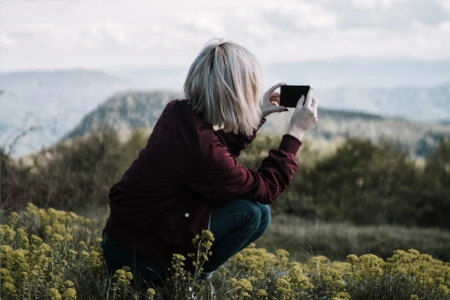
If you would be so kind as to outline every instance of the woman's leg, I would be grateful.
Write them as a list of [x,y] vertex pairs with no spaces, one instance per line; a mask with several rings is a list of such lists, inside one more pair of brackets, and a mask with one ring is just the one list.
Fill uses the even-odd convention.
[[259,207],[261,211],[261,217],[259,226],[255,233],[250,237],[246,243],[238,252],[239,252],[255,241],[264,234],[267,230],[270,224],[271,220],[271,213],[269,205],[267,205],[256,202],[256,203]]
[[112,276],[115,271],[125,266],[129,266],[131,268],[135,281],[136,286],[139,287],[142,281],[149,285],[158,285],[162,283],[162,280],[165,274],[163,267],[155,263],[145,260],[141,256],[136,254],[133,250],[125,247],[113,240],[103,231],[103,239],[101,243],[101,248],[103,249],[103,253],[108,271]]
[[212,249],[212,255],[204,266],[204,272],[213,272],[234,255],[246,247],[262,235],[266,231],[270,221],[270,210],[268,206],[260,204],[254,201],[239,199],[217,207],[213,207],[211,211],[211,224],[210,229],[215,238]]

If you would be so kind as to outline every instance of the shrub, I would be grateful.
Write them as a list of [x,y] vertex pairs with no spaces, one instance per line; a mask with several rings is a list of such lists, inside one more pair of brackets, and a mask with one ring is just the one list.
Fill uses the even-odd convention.
[[[416,162],[406,153],[387,143],[375,144],[361,139],[349,138],[336,151],[326,156],[318,155],[307,142],[301,148],[298,158],[300,166],[290,185],[280,196],[272,207],[273,214],[293,214],[307,219],[334,222],[350,222],[356,224],[392,224],[399,225],[450,228],[450,184],[450,140],[443,140],[435,152],[427,157],[424,168],[418,167]],[[51,207],[78,211],[90,206],[107,203],[109,189],[137,157],[140,150],[145,146],[148,134],[137,129],[122,142],[117,132],[106,130],[101,133],[94,133],[88,136],[59,144],[25,160],[16,162],[0,151],[2,163],[2,209],[18,209],[28,202],[34,203],[40,207]],[[256,169],[269,150],[277,147],[281,138],[259,134],[256,140],[239,156],[239,161],[247,167]]]
[[[398,250],[386,261],[372,254],[358,255],[348,255],[345,262],[331,261],[323,256],[313,256],[305,263],[289,261],[289,253],[281,249],[273,254],[264,249],[252,245],[236,255],[217,271],[213,278],[214,295],[211,284],[192,279],[196,276],[185,271],[185,256],[174,255],[171,276],[162,288],[137,290],[132,285],[133,273],[127,268],[119,269],[112,278],[107,275],[99,247],[100,226],[95,222],[72,213],[53,209],[43,210],[29,204],[24,212],[3,215],[0,227],[0,238],[2,257],[0,273],[1,281],[2,299],[139,299],[267,299],[446,299],[450,299],[450,265],[412,249],[407,251]],[[211,247],[211,233],[205,232],[194,239],[199,251],[195,256],[199,267],[196,272],[201,269],[201,262],[207,259],[205,250]]]
[[94,133],[87,137],[61,143],[36,155],[31,156],[19,162],[11,162],[5,168],[4,179],[2,183],[3,209],[20,209],[29,201],[41,207],[50,207],[73,210],[107,203],[109,190],[112,184],[116,182],[137,156],[139,152],[145,145],[147,138],[143,131],[136,130],[122,143],[117,132],[106,130],[101,133]]

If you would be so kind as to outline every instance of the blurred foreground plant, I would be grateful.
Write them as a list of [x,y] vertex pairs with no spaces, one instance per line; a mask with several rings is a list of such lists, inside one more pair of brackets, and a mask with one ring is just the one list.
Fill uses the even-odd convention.
[[[450,264],[434,259],[430,256],[411,249],[407,251],[399,250],[386,260],[371,254],[359,255],[348,255],[345,262],[332,262],[324,256],[313,256],[305,263],[289,261],[289,253],[280,249],[274,254],[252,245],[237,254],[216,272],[211,281],[200,281],[196,279],[209,255],[213,240],[212,232],[204,231],[192,240],[198,252],[185,257],[178,254],[174,255],[168,278],[161,287],[136,290],[133,284],[133,275],[129,267],[118,270],[111,278],[106,272],[99,244],[101,227],[95,222],[72,213],[52,209],[44,210],[30,204],[20,213],[2,214],[2,223],[0,227],[0,249],[2,257],[0,270],[2,299],[189,299],[388,299],[450,299]],[[194,264],[191,269],[186,263]],[[188,273],[187,269],[195,270]]]

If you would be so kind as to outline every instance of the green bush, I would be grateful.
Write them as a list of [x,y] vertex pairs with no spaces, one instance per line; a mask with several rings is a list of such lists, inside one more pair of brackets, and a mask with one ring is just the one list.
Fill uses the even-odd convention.
[[95,133],[85,138],[80,138],[61,143],[49,149],[44,150],[19,162],[13,162],[9,159],[3,175],[2,188],[3,209],[17,209],[24,206],[27,202],[31,202],[41,207],[50,207],[74,210],[81,209],[88,206],[103,205],[107,203],[109,190],[112,184],[119,180],[123,173],[137,156],[139,152],[145,145],[147,137],[143,131],[135,130],[123,143],[119,139],[118,133],[106,129],[103,133]]
[[[292,214],[308,219],[332,222],[351,222],[357,224],[395,224],[399,225],[450,228],[450,164],[450,141],[442,140],[436,152],[427,157],[424,169],[420,168],[417,163],[405,152],[388,143],[374,144],[369,141],[353,138],[348,138],[343,145],[338,148],[336,152],[324,158],[316,159],[317,154],[311,151],[308,146],[300,151],[298,159],[300,163],[299,169],[288,188],[277,200],[273,207],[273,212]],[[279,140],[264,137],[252,143],[241,162],[255,168],[267,152],[267,145],[276,146]]]
[[[426,158],[425,165],[422,169],[407,153],[397,149],[394,145],[387,143],[376,144],[360,139],[348,138],[336,152],[324,157],[318,155],[306,142],[302,147],[298,156],[299,168],[287,190],[283,192],[272,208],[273,214],[293,214],[306,219],[330,222],[350,222],[356,224],[394,224],[399,225],[450,228],[450,140],[443,140],[435,152]],[[147,141],[147,134],[136,129],[125,141],[121,142],[116,132],[107,131],[62,143],[29,158],[25,161],[17,162],[2,154],[2,209],[23,207],[25,203],[32,202],[41,207],[50,207],[70,209],[78,211],[86,207],[106,203],[109,189],[120,177],[136,157]],[[256,169],[269,150],[277,147],[281,138],[262,134],[239,156],[239,161],[245,166]]]
[[[113,300],[122,299],[210,299],[223,300],[228,299],[293,300],[300,299],[321,300],[376,299],[397,300],[424,299],[443,300],[450,299],[450,265],[412,249],[394,251],[386,261],[372,254],[347,255],[345,261],[331,261],[325,256],[310,256],[304,263],[289,261],[289,252],[279,249],[274,254],[252,245],[235,255],[214,274],[211,282],[197,281],[195,275],[186,272],[185,257],[175,253],[167,280],[162,287],[137,290],[132,282],[133,274],[129,268],[118,269],[112,278],[107,275],[99,244],[101,224],[69,212],[51,209],[45,210],[29,205],[24,211],[1,215],[0,240],[2,257],[0,268],[2,299],[9,300],[21,299],[72,300],[109,299]],[[203,261],[208,258],[204,250],[211,248],[212,234],[205,231],[193,239],[194,244],[199,245],[200,253],[193,262]],[[216,292],[212,294],[211,283]]]
[[390,225],[355,225],[347,223],[331,223],[307,221],[295,216],[280,215],[274,216],[268,231],[257,241],[256,245],[269,249],[282,248],[290,252],[293,259],[303,261],[313,255],[324,255],[333,260],[343,260],[349,252],[358,255],[372,253],[385,259],[389,257],[394,250],[413,248],[421,252],[430,254],[439,259],[450,261],[450,231],[433,228],[410,227]]

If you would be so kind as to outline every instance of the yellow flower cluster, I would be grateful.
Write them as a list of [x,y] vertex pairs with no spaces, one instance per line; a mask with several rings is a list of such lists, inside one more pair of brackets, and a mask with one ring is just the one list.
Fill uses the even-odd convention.
[[[77,299],[77,291],[73,279],[77,277],[73,274],[89,271],[91,275],[101,274],[104,266],[97,241],[92,240],[92,235],[86,234],[87,230],[98,231],[93,221],[80,217],[75,214],[51,209],[46,210],[40,209],[30,203],[25,210],[19,214],[14,211],[3,218],[4,222],[0,226],[0,250],[2,257],[1,265],[2,299]],[[87,254],[92,259],[81,265],[83,254],[73,247],[74,240],[85,243]]]
[[211,248],[214,240],[214,236],[211,232],[207,230],[203,230],[201,234],[197,234],[192,240],[193,245],[197,252],[187,255],[193,260],[193,265],[196,270],[196,275],[202,271],[202,267],[205,262],[208,261],[208,255],[211,256],[212,254]]
[[415,250],[396,250],[390,258],[384,260],[372,254],[358,256],[351,254],[343,262],[331,261],[325,256],[315,256],[303,263],[290,261],[288,252],[280,249],[273,254],[253,244],[233,257],[217,271],[213,278],[216,294],[211,298],[212,286],[196,279],[204,263],[210,258],[214,238],[211,232],[204,231],[192,239],[196,252],[186,256],[175,254],[168,272],[170,276],[162,288],[146,287],[139,291],[135,289],[132,270],[127,267],[117,270],[112,277],[107,274],[99,245],[101,224],[71,213],[52,209],[42,210],[30,204],[23,212],[2,215],[0,227],[0,249],[2,257],[0,269],[2,299],[140,299],[250,299],[268,300],[273,299],[320,299],[337,300],[360,299],[450,299],[450,264],[432,258]]
[[252,283],[248,280],[249,279],[241,278],[243,279],[230,278],[228,281],[232,290],[231,290],[236,297],[241,298],[251,298],[250,292],[251,293],[253,289]]

